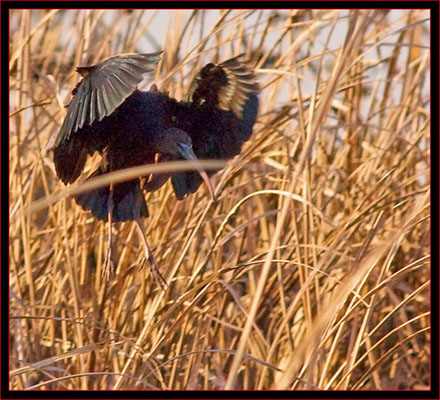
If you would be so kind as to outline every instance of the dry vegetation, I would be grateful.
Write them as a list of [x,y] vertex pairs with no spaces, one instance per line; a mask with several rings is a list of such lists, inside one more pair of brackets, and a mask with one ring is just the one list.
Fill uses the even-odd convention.
[[[17,10],[11,12],[10,77],[10,389],[352,389],[428,389],[430,382],[430,214],[429,11],[237,11],[101,11]],[[77,206],[55,174],[50,148],[62,121],[70,92],[79,78],[73,68],[122,52],[148,52],[162,48],[166,51],[154,77],[160,88],[181,99],[196,71],[207,62],[220,61],[245,51],[255,68],[261,88],[259,117],[252,137],[238,157],[212,178],[220,198],[213,204],[203,186],[193,195],[177,202],[168,183],[158,192],[146,195],[151,216],[143,221],[156,258],[169,286],[165,292],[153,283],[147,268],[140,269],[143,253],[133,222],[115,226],[118,267],[116,278],[108,283],[101,276],[106,235],[105,225]],[[164,38],[151,37],[158,22],[165,28]],[[98,158],[89,161],[84,177],[91,171]]]

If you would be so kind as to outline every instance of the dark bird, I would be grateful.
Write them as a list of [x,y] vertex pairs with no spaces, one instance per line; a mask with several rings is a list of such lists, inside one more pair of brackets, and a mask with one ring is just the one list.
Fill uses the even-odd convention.
[[[173,160],[228,159],[240,153],[243,143],[249,139],[258,111],[258,87],[252,70],[236,57],[217,65],[211,63],[204,66],[196,77],[183,101],[178,101],[159,91],[155,85],[148,91],[138,91],[137,86],[147,74],[153,72],[161,52],[146,54],[128,54],[111,57],[95,65],[76,68],[83,78],[72,91],[73,98],[67,106],[67,113],[56,139],[54,150],[54,161],[57,175],[66,185],[76,181],[84,168],[87,156],[99,152],[103,157],[103,162],[87,179],[113,171],[141,165]],[[122,182],[116,182],[74,196],[77,203],[85,210],[90,210],[95,217],[109,223],[109,240],[103,272],[108,277],[115,267],[112,239],[112,223],[131,220],[136,221],[145,249],[145,254],[153,276],[163,287],[166,282],[159,272],[141,225],[140,219],[149,215],[142,190],[151,191],[157,190],[171,177],[174,192],[179,200],[196,191],[204,180],[213,200],[215,196],[208,175],[214,174],[200,169],[194,171],[155,174]]]

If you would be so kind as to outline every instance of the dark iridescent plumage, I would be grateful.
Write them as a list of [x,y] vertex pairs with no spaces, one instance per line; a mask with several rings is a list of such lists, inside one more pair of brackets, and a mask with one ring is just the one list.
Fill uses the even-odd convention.
[[[235,57],[219,65],[209,64],[203,67],[193,82],[184,101],[179,102],[156,89],[143,92],[137,90],[137,86],[148,73],[153,71],[161,52],[148,54],[129,54],[112,57],[94,66],[77,68],[83,78],[73,90],[73,98],[67,107],[67,114],[56,140],[54,150],[54,162],[58,177],[66,184],[75,182],[83,170],[87,157],[97,151],[104,156],[105,161],[89,178],[117,170],[140,165],[183,158],[192,159],[228,159],[240,153],[243,143],[249,139],[258,111],[258,88],[252,71]],[[141,188],[141,180],[137,178],[126,182],[119,182],[77,195],[74,200],[85,210],[90,210],[95,217],[112,222],[135,220],[149,215]],[[157,190],[171,176],[174,190],[178,199],[196,191],[204,178],[210,188],[209,180],[203,171],[191,171],[150,176],[144,188],[148,191]]]

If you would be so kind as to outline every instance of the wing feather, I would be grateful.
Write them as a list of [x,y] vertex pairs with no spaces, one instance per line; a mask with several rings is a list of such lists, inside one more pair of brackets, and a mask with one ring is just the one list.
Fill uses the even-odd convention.
[[93,66],[80,67],[76,70],[84,77],[75,88],[72,93],[74,97],[67,107],[67,113],[55,143],[57,147],[63,140],[69,140],[70,136],[87,124],[91,124],[96,120],[100,121],[105,117],[111,114],[118,107],[135,91],[137,86],[143,79],[145,74],[154,71],[154,66],[159,60],[160,52],[144,54],[124,54],[109,58]]
[[[242,146],[250,137],[257,118],[259,104],[257,95],[259,90],[253,71],[244,63],[238,60],[239,56],[217,65],[213,64],[207,64],[194,79],[183,103],[184,110],[181,123],[192,139],[193,149],[198,159],[228,159],[233,157],[241,151]],[[181,199],[188,194],[195,192],[202,182],[200,175],[197,171],[172,173],[172,185],[177,198]],[[208,171],[208,175],[212,175],[215,171]]]
[[258,94],[259,89],[253,70],[243,62],[239,60],[243,55],[240,55],[217,65],[213,64],[209,64],[204,67],[195,78],[192,83],[188,92],[185,97],[185,101],[194,102],[201,106],[204,104],[214,105],[223,110],[231,110],[238,118],[242,119],[243,108],[250,96]]

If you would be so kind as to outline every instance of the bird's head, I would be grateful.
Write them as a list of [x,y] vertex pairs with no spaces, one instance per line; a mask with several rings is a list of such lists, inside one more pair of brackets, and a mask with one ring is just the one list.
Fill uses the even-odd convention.
[[[192,148],[192,141],[189,135],[183,130],[176,128],[170,128],[163,133],[157,143],[156,150],[158,153],[167,154],[177,157],[182,157],[187,160],[192,161],[199,161]],[[197,169],[201,177],[204,181],[207,187],[211,197],[215,202],[216,198],[213,187],[205,170],[204,171],[201,167]]]
[[176,128],[171,128],[166,130],[161,134],[156,136],[156,141],[155,149],[158,153],[167,154],[178,157],[183,156],[182,150],[184,153],[186,149],[192,149],[192,141],[189,135],[184,131],[180,129]]

